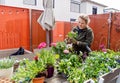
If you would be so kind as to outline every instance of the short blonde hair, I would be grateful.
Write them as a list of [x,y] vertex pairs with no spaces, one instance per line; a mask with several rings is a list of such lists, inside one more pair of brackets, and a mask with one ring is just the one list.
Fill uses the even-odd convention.
[[87,24],[91,23],[90,22],[90,19],[88,15],[84,14],[80,14],[79,18],[83,19],[86,23]]

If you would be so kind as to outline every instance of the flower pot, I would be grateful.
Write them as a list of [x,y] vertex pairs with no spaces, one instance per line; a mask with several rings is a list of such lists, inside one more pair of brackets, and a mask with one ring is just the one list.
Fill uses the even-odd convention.
[[32,83],[44,83],[45,77],[39,77],[41,78],[36,78],[32,79]]
[[49,78],[53,76],[54,72],[54,66],[48,66],[47,69],[47,78]]
[[18,62],[14,64],[13,71],[14,72],[18,69],[19,65],[19,62]]
[[0,77],[11,78],[11,77],[13,73],[13,67],[6,69],[0,69]]
[[40,72],[36,75],[36,78],[45,77],[47,77],[47,70]]

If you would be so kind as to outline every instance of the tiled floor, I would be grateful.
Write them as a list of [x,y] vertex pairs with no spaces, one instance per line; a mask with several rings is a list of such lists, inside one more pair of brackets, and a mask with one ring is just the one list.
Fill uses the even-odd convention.
[[6,78],[0,77],[0,83],[13,83],[10,79]]
[[[45,83],[69,83],[66,79],[60,76],[53,76],[55,77],[47,78],[45,81]],[[7,78],[4,78],[0,77],[0,83],[14,83],[14,82]]]

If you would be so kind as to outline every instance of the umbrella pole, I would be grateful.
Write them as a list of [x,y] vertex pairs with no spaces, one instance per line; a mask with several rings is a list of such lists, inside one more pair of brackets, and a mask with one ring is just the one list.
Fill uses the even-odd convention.
[[29,17],[30,29],[30,51],[32,51],[32,23],[31,18],[32,20],[32,16],[31,13],[32,15],[32,10],[30,8],[29,11]]
[[49,30],[46,30],[46,39],[47,47],[49,47],[50,43],[50,38],[49,34],[50,34]]

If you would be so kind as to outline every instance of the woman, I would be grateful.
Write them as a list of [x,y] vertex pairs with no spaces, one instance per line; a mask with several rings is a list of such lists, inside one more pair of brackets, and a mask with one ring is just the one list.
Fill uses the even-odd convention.
[[76,42],[75,40],[72,45],[73,45],[73,49],[77,54],[81,54],[79,53],[81,52],[86,55],[88,55],[88,53],[92,50],[90,48],[91,44],[93,41],[94,37],[92,29],[88,26],[88,25],[90,21],[89,16],[84,14],[81,14],[78,19],[77,26],[72,29],[72,33],[73,32],[77,33],[77,37],[75,38]]

